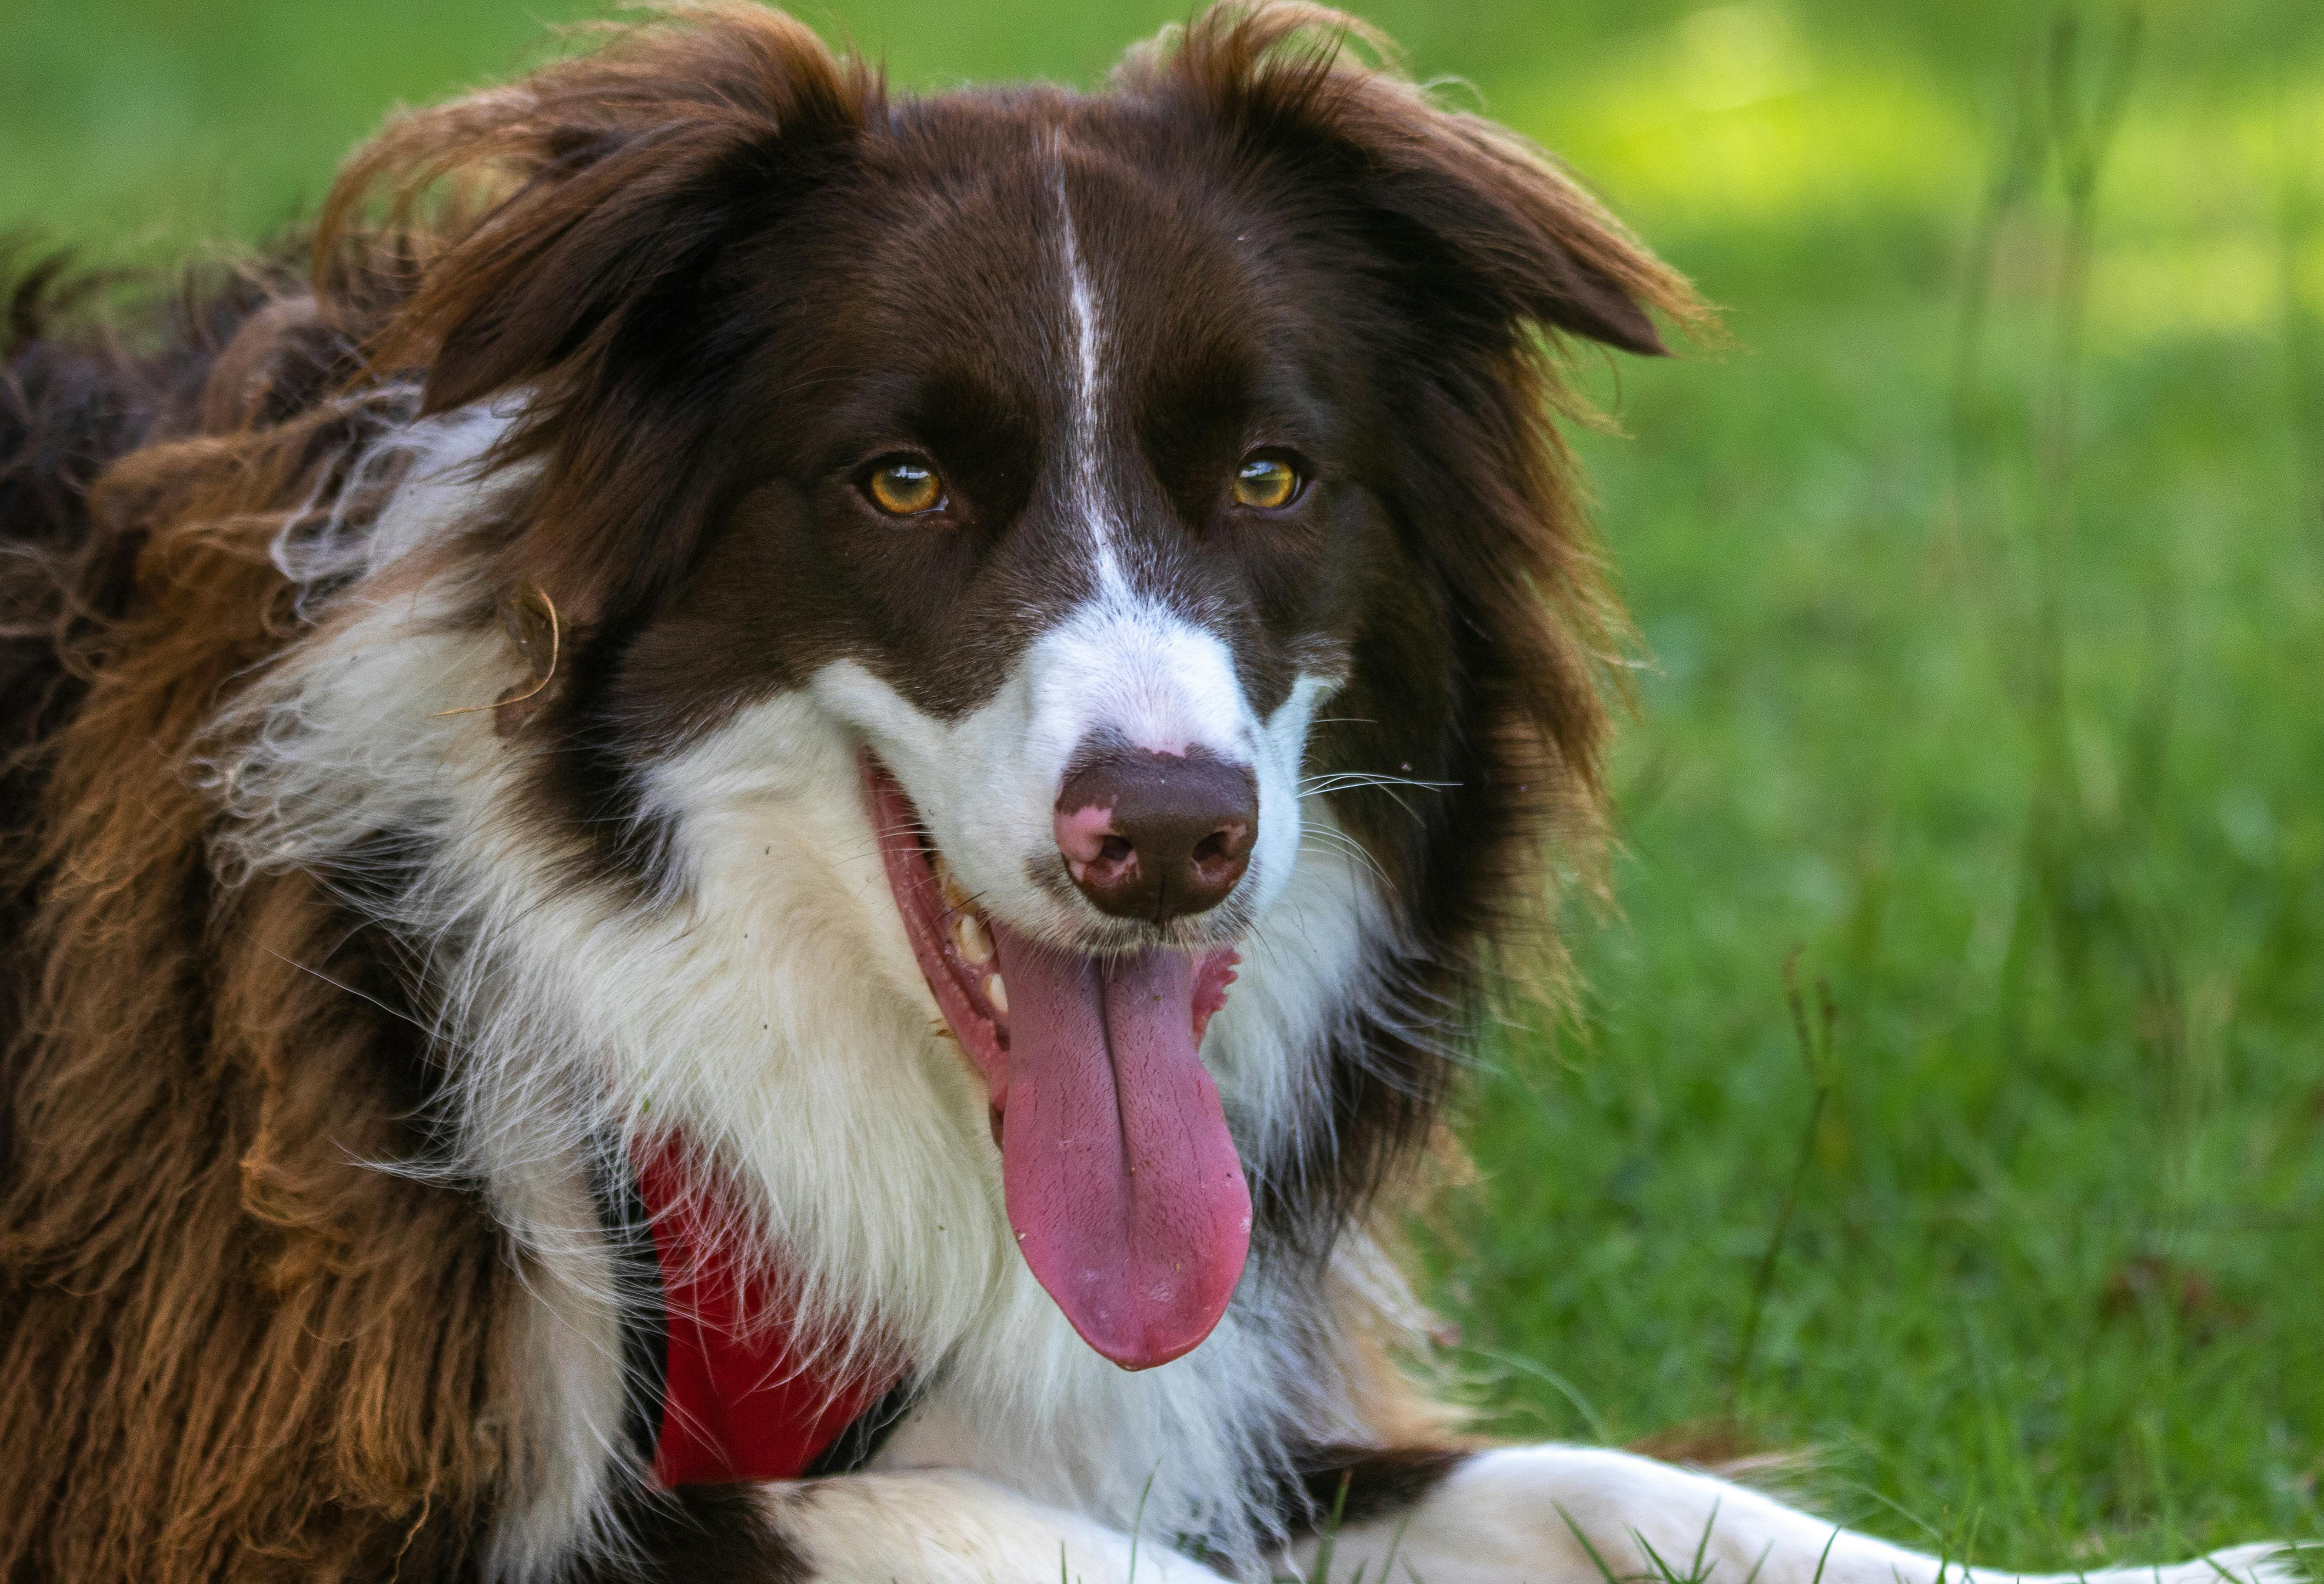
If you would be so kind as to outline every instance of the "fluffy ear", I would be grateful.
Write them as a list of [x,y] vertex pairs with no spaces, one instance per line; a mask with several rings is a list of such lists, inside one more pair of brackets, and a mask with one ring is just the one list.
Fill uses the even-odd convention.
[[[549,461],[508,573],[551,587],[560,609],[586,627],[650,598],[683,570],[718,472],[701,453],[720,431],[720,376],[742,349],[722,327],[731,248],[772,226],[798,195],[839,167],[862,129],[885,112],[877,72],[835,58],[802,23],[754,5],[687,6],[624,31],[598,51],[549,66],[516,84],[397,120],[355,160],[327,206],[318,252],[327,300],[334,260],[377,273],[383,257],[406,258],[409,294],[369,349],[374,367],[420,373],[429,413],[521,389],[526,406],[499,459]],[[360,229],[385,209],[385,239]]]
[[[514,86],[400,118],[362,152],[337,185],[324,216],[325,246],[383,191],[399,232],[442,239],[419,262],[418,288],[378,351],[383,361],[427,367],[427,409],[444,411],[550,372],[617,340],[627,322],[695,285],[722,244],[753,219],[771,214],[821,153],[861,130],[882,94],[875,76],[835,58],[804,24],[753,5],[692,7],[622,32],[597,51],[544,69]],[[432,199],[449,211],[448,222],[415,227],[414,212]]]
[[1441,108],[1401,75],[1352,62],[1343,46],[1353,36],[1385,57],[1387,43],[1353,17],[1299,0],[1218,5],[1194,20],[1176,42],[1134,55],[1123,69],[1128,83],[1190,97],[1259,160],[1292,161],[1333,183],[1369,210],[1387,247],[1436,315],[1469,321],[1479,331],[1527,325],[1574,334],[1638,354],[1667,352],[1649,309],[1689,328],[1706,327],[1709,317],[1685,281],[1655,259],[1543,152],[1485,119]]

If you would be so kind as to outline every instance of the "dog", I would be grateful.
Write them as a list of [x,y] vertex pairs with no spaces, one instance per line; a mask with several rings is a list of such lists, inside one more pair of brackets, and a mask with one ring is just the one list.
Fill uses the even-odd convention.
[[[1429,1389],[1431,1323],[1397,1266],[1395,1229],[1444,1156],[1438,1113],[1490,983],[1541,941],[1550,873],[1586,870],[1602,833],[1603,665],[1621,640],[1554,422],[1577,344],[1649,355],[1708,321],[1693,293],[1544,155],[1352,52],[1360,24],[1308,4],[1214,9],[1130,54],[1102,93],[1025,86],[903,98],[781,14],[739,5],[664,12],[510,86],[400,117],[355,155],[312,228],[123,339],[90,328],[50,269],[20,289],[0,402],[6,1064],[0,1121],[0,1573],[11,1579],[1006,1580],[1412,1576],[1431,1584],[1646,1577],[1665,1558],[1784,1584],[1934,1584],[1943,1568],[1704,1473],[1603,1448],[1488,1445]],[[2264,1546],[2136,1578],[2290,1577]]]

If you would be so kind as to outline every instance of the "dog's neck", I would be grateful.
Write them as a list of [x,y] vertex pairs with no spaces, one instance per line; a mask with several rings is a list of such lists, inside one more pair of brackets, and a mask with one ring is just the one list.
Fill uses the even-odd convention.
[[640,1422],[650,1430],[652,1478],[662,1487],[785,1479],[828,1470],[826,1455],[844,1438],[847,1462],[859,1463],[877,1449],[878,1436],[893,1423],[901,1404],[881,1405],[904,1377],[903,1368],[820,1348],[802,1330],[779,1269],[738,1241],[752,1236],[748,1220],[680,1139],[665,1137],[641,1145],[632,1164],[640,1234],[652,1245],[652,1300],[633,1322],[650,1356],[631,1388],[642,1398]]

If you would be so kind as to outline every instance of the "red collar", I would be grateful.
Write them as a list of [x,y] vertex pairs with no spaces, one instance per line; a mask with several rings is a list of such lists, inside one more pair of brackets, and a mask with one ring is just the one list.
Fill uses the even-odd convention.
[[666,1139],[640,1147],[636,1180],[650,1229],[660,1277],[666,1360],[653,1476],[662,1487],[798,1478],[896,1385],[901,1372],[835,1379],[817,1370],[791,1327],[767,1320],[780,1300],[764,1269],[741,1269],[718,1231],[729,1216],[715,1188],[700,1181],[680,1143]]

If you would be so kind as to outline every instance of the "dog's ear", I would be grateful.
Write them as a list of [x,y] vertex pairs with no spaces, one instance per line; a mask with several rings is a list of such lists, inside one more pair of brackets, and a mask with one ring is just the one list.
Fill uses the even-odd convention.
[[337,185],[325,213],[321,254],[383,192],[396,235],[440,240],[417,263],[418,289],[377,348],[379,360],[426,368],[425,409],[447,411],[604,351],[629,324],[688,292],[737,228],[774,211],[830,146],[861,130],[881,92],[875,76],[835,58],[807,28],[776,12],[738,6],[698,9],[623,32],[597,51],[546,68],[513,86],[399,118],[361,152]]
[[721,267],[736,246],[776,226],[802,193],[844,166],[862,129],[883,115],[884,88],[875,70],[835,58],[806,26],[754,5],[678,8],[512,85],[396,120],[350,164],[325,210],[317,253],[321,297],[377,295],[383,272],[399,303],[367,347],[375,370],[420,378],[424,412],[444,412],[508,391],[521,391],[523,407],[496,460],[548,460],[506,575],[549,588],[570,619],[586,629],[650,600],[681,574],[711,504],[712,450],[723,428],[722,376],[744,350],[727,299],[748,288],[747,272]]
[[1254,162],[1302,171],[1361,207],[1379,244],[1436,321],[1499,337],[1519,325],[1566,332],[1644,355],[1667,352],[1653,312],[1690,329],[1707,326],[1707,316],[1686,282],[1655,258],[1545,153],[1489,121],[1443,108],[1396,71],[1357,64],[1345,46],[1352,37],[1387,57],[1387,43],[1352,17],[1299,0],[1248,5],[1222,5],[1124,63],[1124,85],[1186,97],[1224,130]]

